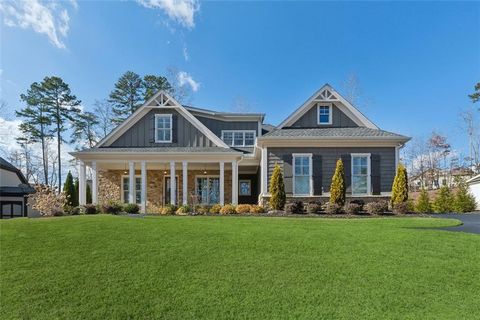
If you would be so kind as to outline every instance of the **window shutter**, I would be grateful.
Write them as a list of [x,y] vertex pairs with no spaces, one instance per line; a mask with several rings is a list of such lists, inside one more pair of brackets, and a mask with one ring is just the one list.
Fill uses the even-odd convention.
[[293,188],[292,169],[292,155],[290,154],[286,154],[282,156],[283,164],[283,173],[284,177],[285,193],[290,196],[293,192]]
[[177,143],[177,135],[178,131],[177,120],[178,118],[176,113],[172,114],[172,143]]
[[351,155],[349,154],[343,154],[345,155],[341,155],[341,157],[344,167],[345,177],[346,193],[350,193],[350,195],[352,191],[351,188]]
[[312,163],[313,169],[312,167],[313,179],[313,195],[321,195],[322,193],[322,159],[321,155],[315,154],[314,154],[312,158]]
[[381,159],[379,154],[372,154],[371,157],[371,180],[372,194],[377,195],[381,194],[381,176],[380,159]]
[[155,114],[151,114],[150,116],[149,123],[149,135],[150,137],[149,142],[151,143],[155,143]]

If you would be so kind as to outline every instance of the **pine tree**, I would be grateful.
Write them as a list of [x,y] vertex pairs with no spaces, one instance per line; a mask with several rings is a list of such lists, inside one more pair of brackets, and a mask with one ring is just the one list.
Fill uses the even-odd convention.
[[138,109],[142,104],[144,97],[142,93],[142,80],[139,75],[131,71],[128,71],[123,74],[115,84],[115,89],[110,94],[109,101],[114,104],[112,110],[115,116],[112,120],[113,123],[118,124],[124,121],[127,117]]
[[78,206],[79,204],[79,182],[78,178],[75,178],[74,185],[74,191],[75,189],[73,200],[72,199],[73,206]]
[[92,194],[91,189],[89,184],[87,184],[86,187],[86,202],[87,204],[91,204],[92,202]]
[[342,206],[345,204],[346,195],[345,176],[343,162],[341,159],[338,159],[336,163],[336,168],[332,180],[330,188],[330,204],[336,204]]
[[391,202],[392,206],[406,202],[408,199],[408,183],[407,170],[401,163],[397,169],[396,176],[395,176],[392,188]]
[[428,193],[426,189],[422,188],[421,191],[420,195],[416,202],[415,207],[415,211],[419,212],[420,213],[430,213],[432,210],[430,201]]
[[97,141],[97,136],[95,132],[95,128],[99,123],[98,119],[96,115],[90,112],[85,112],[80,114],[78,118],[73,124],[73,129],[71,143],[79,142],[83,143],[82,147],[86,147],[90,148],[94,147]]
[[63,187],[63,191],[67,199],[67,201],[66,205],[73,207],[76,206],[75,199],[75,188],[74,184],[73,177],[70,171],[68,173]]
[[48,113],[54,125],[53,133],[55,133],[57,138],[58,178],[59,191],[62,184],[61,148],[61,144],[65,141],[62,135],[65,130],[67,122],[74,123],[77,121],[80,110],[78,107],[82,101],[77,100],[76,96],[72,94],[68,84],[58,77],[54,76],[51,77],[45,77],[41,84],[41,95],[42,103],[47,107]]
[[161,76],[149,75],[145,75],[143,79],[142,85],[144,98],[144,101],[146,101],[156,93],[161,90],[163,90],[170,93],[173,93],[173,89],[166,77]]
[[447,186],[442,186],[439,190],[439,191],[433,202],[433,210],[438,213],[445,213],[450,212],[453,210],[453,206],[454,198],[451,193],[450,188]]
[[279,165],[276,164],[273,171],[270,181],[270,187],[269,185],[271,197],[269,203],[271,208],[275,210],[281,210],[285,207],[286,199],[285,189],[282,171]]
[[456,212],[460,212],[462,213],[475,211],[476,203],[474,196],[470,194],[466,184],[462,182],[458,184],[458,188],[455,197],[453,208]]

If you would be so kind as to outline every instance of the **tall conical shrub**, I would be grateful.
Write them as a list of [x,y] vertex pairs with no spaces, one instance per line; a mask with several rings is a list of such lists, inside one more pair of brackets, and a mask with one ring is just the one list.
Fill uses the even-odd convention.
[[63,191],[66,197],[66,205],[72,207],[76,206],[75,201],[75,188],[74,184],[73,177],[70,171],[69,171],[66,178],[63,188]]
[[345,204],[346,193],[345,178],[344,168],[342,160],[338,159],[336,163],[336,168],[334,174],[332,178],[332,182],[330,188],[330,204],[337,204],[341,206]]
[[475,211],[476,203],[475,199],[472,194],[469,193],[467,186],[464,182],[462,182],[458,184],[458,188],[455,197],[453,208],[456,212],[462,212],[462,213]]
[[87,204],[91,204],[92,202],[92,195],[91,188],[89,184],[87,184],[86,187],[86,202]]
[[428,193],[426,189],[422,188],[421,191],[420,195],[415,204],[415,211],[421,213],[430,213],[432,210],[430,201]]
[[74,186],[75,188],[74,197],[72,201],[74,207],[79,205],[79,182],[78,178],[75,178]]
[[284,208],[286,201],[286,197],[283,176],[280,166],[276,164],[273,171],[270,181],[270,193],[271,195],[269,203],[270,207],[275,210],[281,210]]
[[393,182],[392,191],[391,202],[392,206],[406,202],[408,199],[408,183],[407,170],[401,163],[397,169],[396,175]]
[[445,213],[453,211],[454,198],[451,193],[450,188],[447,186],[442,186],[439,190],[439,191],[434,200],[433,204],[433,208],[434,212],[441,213]]

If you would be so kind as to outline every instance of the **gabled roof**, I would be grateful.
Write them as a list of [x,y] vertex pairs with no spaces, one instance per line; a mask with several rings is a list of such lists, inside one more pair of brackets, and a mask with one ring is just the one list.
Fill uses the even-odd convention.
[[193,115],[182,105],[178,102],[164,90],[160,90],[119,125],[98,143],[96,147],[107,147],[117,139],[152,109],[159,108],[169,108],[177,110],[180,114],[190,122],[201,132],[217,146],[224,148],[229,148],[222,140],[211,131],[199,120]]
[[276,129],[258,138],[261,140],[278,139],[380,139],[404,141],[405,142],[411,139],[405,136],[382,130],[363,127],[330,128],[294,128]]
[[[22,195],[36,192],[28,183],[26,179],[21,170],[14,166],[3,158],[0,156],[0,168],[9,171],[16,173],[16,174],[19,179],[21,183],[17,186],[0,186],[0,194],[5,196],[10,195]],[[0,183],[1,185],[1,180]]]
[[467,184],[471,184],[480,183],[480,174],[477,175],[466,181]]
[[263,113],[238,112],[227,112],[211,110],[207,109],[184,105],[185,109],[189,111],[197,113],[208,116],[216,117],[220,119],[227,120],[233,119],[234,120],[246,118],[244,119],[251,119],[263,121],[265,114]]
[[347,112],[351,115],[352,120],[361,126],[373,129],[378,129],[378,127],[364,115],[347,100],[340,95],[335,89],[328,84],[326,84],[318,90],[306,101],[289,116],[278,126],[278,130],[291,125],[310,109],[312,102],[318,101],[325,102],[333,102],[337,101],[342,103],[345,107]]

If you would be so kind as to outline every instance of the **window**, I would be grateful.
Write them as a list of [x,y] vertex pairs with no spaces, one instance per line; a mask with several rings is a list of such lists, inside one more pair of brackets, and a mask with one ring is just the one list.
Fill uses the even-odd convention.
[[357,195],[365,195],[370,194],[370,154],[352,154],[352,194]]
[[160,143],[168,143],[172,142],[172,114],[156,114],[155,117],[155,142]]
[[332,105],[330,104],[321,104],[323,105],[318,105],[317,108],[318,124],[323,125],[332,124]]
[[[122,182],[122,200],[125,204],[129,202],[129,193],[130,195],[129,186],[129,178],[128,176],[124,176]],[[140,204],[141,202],[141,179],[140,175],[135,177],[135,182],[134,186],[135,190],[134,189],[135,195],[135,203]]]
[[256,130],[222,130],[222,139],[228,146],[239,147],[253,147],[255,143],[256,134]]
[[312,154],[294,154],[293,157],[293,185],[294,189],[293,191],[294,195],[299,196],[310,196],[312,189]]
[[250,196],[251,194],[251,181],[249,180],[239,180],[239,195],[242,196]]
[[211,176],[197,176],[196,179],[196,193],[198,198],[198,202],[202,204],[215,204],[219,203],[220,199],[220,181],[219,177]]

